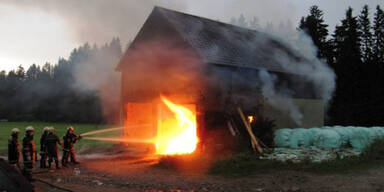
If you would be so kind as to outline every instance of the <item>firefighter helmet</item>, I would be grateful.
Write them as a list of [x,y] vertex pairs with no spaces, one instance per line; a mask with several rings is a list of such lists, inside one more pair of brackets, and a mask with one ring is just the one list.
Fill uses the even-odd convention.
[[11,130],[12,134],[14,134],[19,133],[19,129],[18,128],[14,128]]
[[29,131],[34,131],[34,128],[32,126],[29,126],[27,127],[26,128],[27,133]]
[[74,127],[73,126],[69,126],[67,129],[67,131],[71,130],[74,131]]

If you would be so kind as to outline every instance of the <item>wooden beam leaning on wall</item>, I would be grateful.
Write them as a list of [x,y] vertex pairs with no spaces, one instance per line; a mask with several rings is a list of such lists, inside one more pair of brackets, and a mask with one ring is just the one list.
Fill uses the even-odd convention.
[[246,128],[248,133],[249,133],[252,146],[253,149],[258,151],[259,153],[263,153],[263,150],[259,144],[257,140],[255,135],[253,134],[251,126],[247,120],[246,119],[243,112],[240,107],[237,107],[237,110]]

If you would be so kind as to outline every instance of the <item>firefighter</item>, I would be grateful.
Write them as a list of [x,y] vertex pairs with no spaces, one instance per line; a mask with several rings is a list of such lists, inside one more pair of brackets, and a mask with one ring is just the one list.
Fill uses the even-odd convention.
[[26,133],[22,143],[23,147],[22,149],[23,161],[24,166],[23,171],[24,176],[31,181],[32,181],[32,173],[33,165],[36,161],[36,151],[35,144],[33,140],[34,133],[34,129],[32,126],[28,126],[26,129]]
[[83,137],[80,135],[78,136],[74,134],[74,128],[75,127],[71,126],[67,128],[67,132],[65,136],[63,136],[64,144],[63,152],[62,163],[63,167],[67,166],[69,157],[71,159],[71,163],[77,164],[79,163],[76,159],[76,157],[74,149],[74,143],[76,143],[76,141],[81,139]]
[[41,155],[40,164],[40,168],[47,168],[47,148],[45,144],[45,140],[49,133],[49,127],[45,127],[43,130],[43,133],[40,139],[40,157]]
[[19,165],[20,159],[20,144],[18,140],[19,133],[19,129],[17,128],[13,128],[11,132],[11,136],[8,141],[8,160],[10,165],[16,169],[19,169],[20,171],[20,163]]
[[48,159],[48,166],[50,169],[54,169],[53,168],[51,165],[53,160],[55,161],[56,169],[60,169],[59,163],[58,160],[58,153],[59,153],[57,145],[58,143],[61,147],[62,145],[57,135],[54,127],[50,127],[49,129],[49,133],[45,140],[45,145],[47,149]]

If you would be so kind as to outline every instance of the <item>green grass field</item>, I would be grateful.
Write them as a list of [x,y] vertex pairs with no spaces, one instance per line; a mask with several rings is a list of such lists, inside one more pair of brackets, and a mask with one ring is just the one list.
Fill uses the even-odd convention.
[[[30,125],[34,127],[35,131],[34,135],[34,139],[36,146],[38,152],[40,148],[40,138],[42,134],[44,127],[48,126],[52,126],[56,128],[56,133],[62,141],[62,137],[65,135],[67,127],[71,125],[75,127],[75,134],[81,134],[87,132],[101,129],[110,127],[112,126],[103,125],[81,124],[56,123],[34,122],[0,122],[0,156],[7,156],[8,140],[11,134],[11,130],[14,128],[19,128],[20,132],[19,139],[21,145],[22,143],[22,139],[25,133],[25,128]],[[112,146],[115,143],[109,142],[104,142],[82,139],[75,144],[75,150],[81,150],[93,148],[104,148]],[[101,136],[116,136],[122,133],[118,131],[107,134],[102,134]],[[95,135],[99,137],[100,135]]]

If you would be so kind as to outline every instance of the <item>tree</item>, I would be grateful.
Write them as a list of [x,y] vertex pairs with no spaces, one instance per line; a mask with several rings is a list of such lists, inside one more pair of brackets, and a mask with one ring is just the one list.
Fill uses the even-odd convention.
[[383,64],[384,56],[384,13],[380,6],[376,6],[376,11],[374,19],[374,27],[373,25],[374,33],[374,48],[373,52],[374,52],[375,61],[379,64],[382,70],[384,68]]
[[318,8],[319,7],[315,5],[310,8],[310,13],[307,17],[302,17],[299,24],[299,28],[309,35],[318,49],[318,54],[317,52],[318,57],[325,58],[327,58],[328,54],[328,46],[329,46],[327,41],[328,33],[328,28],[327,30],[328,25],[325,22],[323,18],[323,11]]
[[26,76],[27,80],[36,80],[38,76],[41,71],[40,72],[40,67],[35,64],[31,65],[28,69],[26,73]]
[[365,5],[362,10],[360,14],[358,19],[359,23],[359,31],[361,34],[361,45],[362,61],[365,62],[370,62],[371,58],[372,60],[373,52],[373,42],[371,28],[371,23],[369,17],[369,9],[368,5]]
[[248,27],[248,23],[247,23],[246,19],[243,14],[241,14],[237,21],[237,25],[241,27],[246,27],[244,28]]
[[[380,6],[376,6],[376,12],[374,16],[373,31],[374,31],[373,36],[373,59],[372,63],[374,70],[374,80],[371,86],[375,87],[373,95],[376,99],[384,97],[384,89],[383,85],[384,79],[384,13]],[[374,114],[381,114],[383,109],[384,104],[384,100],[380,99],[378,103],[374,103],[376,109]],[[381,115],[377,115],[376,122],[383,123],[383,119]],[[380,106],[381,103],[381,108]]]
[[236,25],[242,27],[246,27],[244,28],[248,27],[248,23],[247,23],[246,19],[242,13],[237,20],[235,17],[232,17],[230,22],[232,25]]
[[259,23],[259,19],[258,18],[254,16],[250,22],[249,23],[249,27],[252,29],[256,30],[260,30],[261,28]]
[[344,124],[354,123],[359,124],[358,112],[353,106],[360,104],[364,101],[366,96],[364,92],[362,80],[365,78],[361,73],[362,69],[361,54],[360,45],[361,47],[361,36],[358,27],[359,29],[357,18],[352,16],[353,9],[349,7],[346,12],[346,18],[341,21],[343,23],[339,26],[336,26],[335,34],[333,36],[333,40],[335,48],[335,63],[333,67],[337,75],[337,87],[331,110],[332,118],[333,123]]
[[272,22],[267,22],[265,27],[264,32],[271,34],[275,34],[275,27]]
[[6,78],[6,72],[7,71],[3,70],[1,71],[0,72],[0,82],[3,82],[1,83],[5,82]]
[[20,65],[19,65],[16,71],[16,75],[19,80],[22,81],[24,80],[25,76],[25,72],[24,68]]

